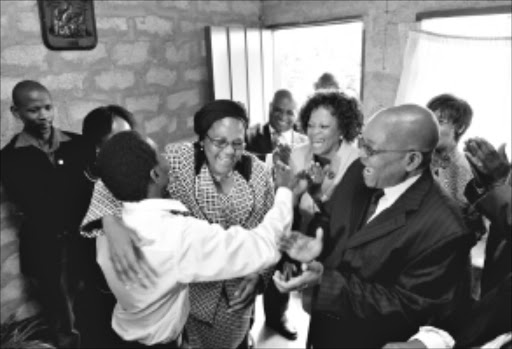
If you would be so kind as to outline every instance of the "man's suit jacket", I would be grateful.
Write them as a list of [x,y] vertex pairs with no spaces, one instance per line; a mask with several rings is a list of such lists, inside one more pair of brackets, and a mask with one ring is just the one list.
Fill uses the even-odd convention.
[[257,156],[260,160],[265,161],[266,154],[272,153],[273,147],[271,137],[270,125],[267,122],[263,125],[259,124],[251,127],[247,130],[246,143],[246,150],[252,153]]
[[330,213],[330,230],[326,235],[325,247],[327,256],[322,261],[325,268],[321,284],[314,289],[313,306],[308,342],[315,348],[332,347],[380,347],[391,341],[407,340],[423,324],[452,310],[454,299],[469,300],[469,252],[472,242],[456,206],[442,191],[434,181],[429,171],[425,171],[417,181],[403,193],[393,205],[383,211],[367,224],[362,223],[374,189],[367,188],[362,177],[363,165],[357,159],[350,167],[333,194],[327,208]]

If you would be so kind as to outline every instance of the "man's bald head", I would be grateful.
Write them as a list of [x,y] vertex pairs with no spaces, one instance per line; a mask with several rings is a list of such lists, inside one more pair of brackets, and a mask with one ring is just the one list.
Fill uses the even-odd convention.
[[393,149],[404,149],[416,150],[422,152],[430,152],[434,150],[439,140],[439,126],[435,116],[430,110],[421,106],[413,104],[406,104],[384,109],[376,113],[370,120],[367,127],[377,127],[381,130],[386,148]]
[[39,82],[31,80],[25,80],[16,84],[13,89],[12,94],[12,101],[14,106],[19,107],[24,105],[26,96],[33,91],[39,91],[48,93],[49,96],[50,94],[47,88]]
[[365,167],[363,175],[367,187],[382,188],[392,187],[422,173],[430,164],[432,151],[436,148],[439,137],[439,127],[433,113],[427,109],[417,105],[410,104],[384,109],[376,113],[364,128],[360,145],[361,160]]

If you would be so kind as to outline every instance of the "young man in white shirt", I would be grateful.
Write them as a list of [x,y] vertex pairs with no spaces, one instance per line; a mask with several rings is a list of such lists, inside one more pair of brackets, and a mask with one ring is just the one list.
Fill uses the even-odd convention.
[[321,249],[321,232],[315,240],[293,232],[288,232],[293,218],[291,185],[293,176],[288,168],[283,165],[277,167],[276,184],[278,188],[273,208],[269,211],[260,225],[251,231],[237,226],[225,230],[221,226],[188,216],[186,207],[177,200],[163,199],[170,178],[166,161],[159,158],[156,152],[138,133],[130,131],[116,134],[104,145],[98,157],[98,167],[101,180],[117,199],[123,202],[122,218],[125,224],[134,230],[145,243],[142,249],[150,265],[159,273],[152,288],[127,287],[117,276],[109,256],[108,240],[103,236],[97,237],[97,260],[118,303],[114,309],[112,327],[124,340],[138,342],[146,345],[165,344],[170,347],[179,345],[180,336],[189,313],[188,292],[188,283],[228,279],[243,276],[264,269],[277,262],[281,256],[278,247],[287,252],[292,258],[305,262],[315,259]]

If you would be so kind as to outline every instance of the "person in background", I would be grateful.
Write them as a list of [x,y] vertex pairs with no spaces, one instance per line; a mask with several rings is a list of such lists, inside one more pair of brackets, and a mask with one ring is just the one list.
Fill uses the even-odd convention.
[[272,102],[270,103],[269,120],[265,125],[258,124],[251,127],[247,130],[246,143],[246,150],[254,154],[261,160],[266,162],[270,154],[272,154],[278,145],[285,145],[292,149],[307,142],[307,137],[293,130],[297,106],[292,94],[287,90],[283,89],[275,92]]
[[324,72],[313,85],[313,87],[315,91],[324,90],[340,90],[340,87],[338,82],[334,76],[334,75],[328,72]]
[[[82,346],[87,348],[122,347],[122,342],[110,325],[112,312],[115,304],[115,299],[107,284],[99,266],[96,262],[96,241],[87,235],[82,234],[83,238],[78,241],[74,256],[75,263],[82,285],[77,294],[74,307],[78,328],[82,336]],[[118,105],[108,105],[93,109],[85,116],[82,126],[82,135],[88,149],[86,157],[86,168],[83,174],[86,183],[84,197],[89,207],[95,183],[98,178],[96,161],[98,153],[105,142],[113,135],[123,131],[135,129],[136,123],[132,113]]]
[[[477,241],[487,232],[481,215],[476,212],[466,199],[464,192],[466,185],[473,177],[469,163],[459,147],[459,142],[471,124],[473,113],[471,106],[464,100],[449,94],[441,94],[431,99],[427,104],[427,108],[431,110],[436,116],[440,126],[440,139],[433,156],[432,167],[433,172],[436,179],[452,198],[458,203],[462,211],[467,226],[475,236]],[[481,270],[479,266],[474,266],[472,273],[474,287],[472,291],[474,297],[479,297],[480,290],[479,289]]]
[[504,151],[504,145],[497,150],[487,141],[481,138],[467,139],[465,150],[474,171],[474,178],[468,183],[465,193],[470,203],[490,221],[490,230],[487,242],[485,264],[482,277],[482,296],[480,300],[474,301],[472,305],[464,308],[441,327],[423,326],[418,333],[405,342],[390,342],[384,348],[423,348],[482,347],[491,348],[510,347],[510,341],[512,337],[511,316],[512,309],[511,304],[511,252],[512,208],[511,166]]
[[[290,91],[282,89],[275,92],[272,102],[270,103],[269,122],[263,125],[254,125],[247,130],[246,150],[253,153],[261,160],[268,164],[272,164],[272,155],[276,148],[291,150],[307,142],[307,137],[293,129],[296,112],[296,103]],[[286,316],[289,300],[289,295],[280,293],[271,280],[263,295],[264,311],[266,319],[266,325],[287,339],[292,340],[297,339],[297,332]],[[278,264],[277,268],[281,270],[285,262],[286,256],[283,256],[283,260]],[[288,164],[290,159],[281,159],[284,163]]]
[[1,151],[1,181],[9,198],[23,214],[23,220],[19,235],[19,251],[21,272],[34,284],[34,295],[40,303],[53,343],[59,347],[77,347],[81,344],[79,334],[75,328],[72,301],[76,286],[71,277],[70,250],[75,240],[78,239],[80,219],[87,209],[83,196],[84,188],[83,174],[86,166],[83,140],[80,135],[65,131],[53,126],[54,107],[50,93],[47,88],[38,82],[30,80],[25,80],[16,84],[12,92],[12,114],[23,123],[23,130],[12,139]]
[[130,131],[114,135],[103,147],[98,158],[98,169],[102,181],[118,200],[123,202],[122,221],[138,234],[141,239],[152,240],[142,248],[152,266],[159,271],[155,285],[148,290],[137,288],[127,289],[117,276],[109,257],[108,239],[104,236],[98,236],[98,261],[118,302],[112,317],[113,328],[136,347],[138,343],[149,346],[163,343],[168,347],[179,347],[181,333],[188,316],[189,307],[187,283],[194,282],[214,281],[242,276],[270,266],[279,260],[278,245],[298,260],[308,261],[316,257],[321,249],[321,235],[315,240],[289,231],[293,216],[291,187],[294,181],[290,169],[283,165],[276,168],[276,199],[273,207],[258,226],[250,231],[237,225],[226,230],[219,225],[191,217],[183,204],[178,201],[164,198],[170,180],[168,163],[136,132]]
[[[216,100],[205,105],[194,115],[194,130],[198,136],[197,142],[170,144],[166,147],[164,156],[169,163],[173,177],[168,188],[169,196],[183,203],[194,217],[220,224],[225,229],[237,224],[249,230],[258,225],[272,205],[274,196],[274,188],[269,168],[253,155],[245,151],[245,135],[248,124],[246,109],[237,102],[226,100]],[[272,270],[221,282],[191,283],[190,288],[191,311],[186,326],[191,347],[219,347],[226,348],[247,347],[249,328],[256,294],[263,291],[271,278]],[[155,274],[138,245],[140,241],[132,230],[114,221],[102,225],[108,239],[114,266],[121,280],[129,284],[139,284],[144,287],[150,287]],[[84,224],[107,215],[120,213],[121,205],[99,182],[95,187],[89,211],[84,220]]]
[[440,131],[440,135],[439,142],[434,153],[432,164],[432,168],[436,178],[444,189],[462,206],[467,206],[467,201],[464,195],[464,190],[466,185],[473,176],[468,162],[459,148],[458,150],[459,141],[471,124],[473,113],[472,109],[466,101],[449,94],[441,94],[431,99],[427,104],[427,108],[431,110],[436,116],[439,123]]
[[278,271],[274,277],[277,288],[284,292],[301,289],[312,294],[308,348],[380,347],[396,338],[407,340],[420,326],[434,317],[450,313],[455,307],[454,303],[469,301],[469,253],[473,240],[465,227],[456,204],[445,194],[433,178],[430,169],[430,159],[439,139],[439,126],[433,113],[424,107],[410,104],[387,108],[376,113],[365,126],[359,139],[360,159],[352,163],[332,195],[324,210],[329,217],[329,229],[324,231],[324,257],[304,265],[302,274],[287,280]]

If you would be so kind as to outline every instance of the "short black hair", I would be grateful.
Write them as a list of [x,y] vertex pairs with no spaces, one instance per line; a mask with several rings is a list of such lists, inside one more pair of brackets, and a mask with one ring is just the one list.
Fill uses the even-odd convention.
[[313,85],[315,90],[332,89],[339,90],[340,88],[339,84],[333,74],[332,74],[328,72],[324,72]]
[[471,124],[473,115],[473,111],[470,105],[466,101],[451,94],[442,94],[432,98],[427,104],[427,108],[437,114],[438,119],[443,119],[454,125],[455,129],[455,140],[458,141],[467,130]]
[[308,99],[299,112],[299,118],[304,132],[307,132],[308,125],[312,112],[320,107],[325,108],[331,112],[333,117],[337,119],[339,128],[344,139],[351,143],[360,133],[363,121],[363,114],[360,107],[360,104],[356,98],[349,96],[341,91],[329,90],[321,90],[312,95]]
[[275,92],[272,101],[272,103],[276,103],[276,102],[284,99],[288,99],[292,101],[294,101],[293,95],[292,94],[289,90],[285,89],[280,89]]
[[97,163],[99,176],[106,186],[111,192],[115,198],[121,201],[136,202],[145,199],[147,195],[148,186],[151,180],[150,173],[158,163],[157,153],[137,131],[124,131],[118,133],[110,138],[102,147],[98,155]]
[[87,114],[83,121],[82,130],[82,134],[87,141],[94,146],[98,146],[103,138],[107,135],[111,133],[113,121],[116,116],[126,121],[132,130],[136,127],[136,123],[133,114],[126,109],[118,105],[108,105],[100,107],[94,109]]
[[38,82],[33,80],[24,80],[17,83],[14,87],[12,91],[12,101],[14,106],[19,107],[21,102],[20,100],[20,96],[28,91],[45,91],[50,95],[49,90],[45,86]]

